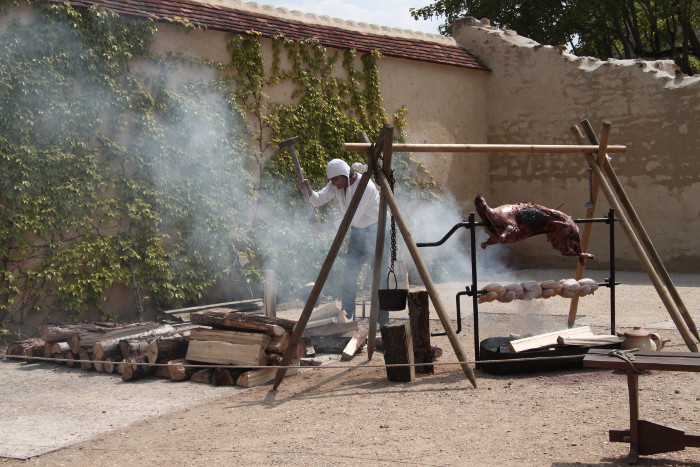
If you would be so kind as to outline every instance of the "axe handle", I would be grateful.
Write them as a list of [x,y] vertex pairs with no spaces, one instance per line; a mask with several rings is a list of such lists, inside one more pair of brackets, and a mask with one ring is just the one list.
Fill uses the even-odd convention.
[[[294,145],[290,145],[290,151],[293,161],[297,175],[297,181],[300,181],[304,179]],[[307,211],[308,216],[311,223],[316,223],[317,221],[314,215],[313,208],[310,201],[308,192],[304,189],[302,190],[305,199]]]

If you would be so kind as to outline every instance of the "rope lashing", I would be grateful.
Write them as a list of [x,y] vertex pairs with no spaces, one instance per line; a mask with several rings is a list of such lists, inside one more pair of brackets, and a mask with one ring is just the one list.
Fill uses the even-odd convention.
[[609,356],[619,358],[627,362],[630,366],[633,372],[641,375],[642,371],[637,369],[632,362],[635,361],[635,356],[633,352],[639,351],[640,349],[637,348],[628,350],[615,349],[607,354]]

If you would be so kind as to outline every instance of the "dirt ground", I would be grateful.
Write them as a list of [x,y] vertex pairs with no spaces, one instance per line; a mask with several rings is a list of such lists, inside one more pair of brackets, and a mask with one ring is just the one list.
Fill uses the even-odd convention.
[[[627,381],[622,371],[582,369],[495,376],[476,369],[477,388],[471,387],[458,365],[447,337],[434,337],[432,343],[444,350],[433,375],[418,376],[412,383],[392,383],[387,380],[380,351],[368,363],[366,351],[352,359],[346,368],[314,368],[285,379],[276,392],[269,385],[246,390],[232,388],[172,410],[145,417],[129,425],[102,432],[91,439],[25,460],[0,458],[0,465],[274,465],[278,464],[314,466],[337,465],[532,465],[536,466],[627,465],[628,444],[608,442],[608,430],[629,428]],[[640,376],[640,417],[700,435],[700,376],[696,373],[652,371]],[[688,351],[646,274],[618,272],[616,331],[624,331],[638,325],[672,340],[664,351]],[[570,301],[556,296],[544,301],[483,304],[479,310],[479,334],[481,339],[513,333],[546,332],[565,328]],[[576,325],[588,325],[598,334],[610,333],[610,293],[605,288],[581,300]],[[672,277],[695,322],[700,324],[700,275],[680,274]],[[640,458],[640,465],[667,466],[700,466],[700,447]],[[474,359],[474,322],[469,298],[463,296],[461,345],[470,360]],[[61,401],[62,391],[80,392],[80,385],[96,384],[100,377],[80,379],[55,390],[55,400],[32,401],[48,410]],[[185,384],[195,397],[203,386],[193,383],[158,383],[154,380],[138,384],[145,404],[154,403],[145,396],[169,386]],[[528,270],[508,280],[543,280],[570,277],[569,271]],[[440,296],[451,317],[455,320],[455,293],[464,289],[464,284],[440,284]],[[96,401],[86,400],[76,412],[98,412]],[[443,330],[436,318],[430,322],[435,331]],[[396,313],[391,319],[405,319],[405,313]],[[31,398],[31,391],[23,390],[22,399]]]

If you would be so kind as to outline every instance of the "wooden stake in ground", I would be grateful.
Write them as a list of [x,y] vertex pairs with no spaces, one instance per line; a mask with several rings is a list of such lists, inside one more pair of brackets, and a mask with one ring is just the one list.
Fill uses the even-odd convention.
[[[373,173],[372,167],[374,163],[368,159],[368,171],[363,174],[358,183],[358,186],[341,223],[316,281],[308,298],[304,309],[293,331],[289,346],[282,362],[283,367],[278,369],[275,378],[272,390],[276,390],[284,377],[286,370],[285,366],[289,365],[296,351],[296,347],[301,338],[314,306],[319,297],[326,280],[346,235],[363,194]],[[384,137],[384,131],[381,132],[377,145],[380,147]]]

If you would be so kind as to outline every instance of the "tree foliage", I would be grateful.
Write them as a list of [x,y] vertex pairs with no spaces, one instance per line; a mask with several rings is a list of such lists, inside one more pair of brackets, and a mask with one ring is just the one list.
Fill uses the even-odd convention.
[[700,42],[698,38],[700,27],[700,3],[696,0],[517,0],[439,0],[425,7],[410,9],[413,18],[445,17],[445,23],[439,27],[442,34],[451,35],[451,21],[467,16],[488,18],[496,27],[515,30],[520,34],[545,44],[566,45],[576,54],[594,56],[602,59],[615,58],[673,59],[683,73],[692,74],[700,72]]

